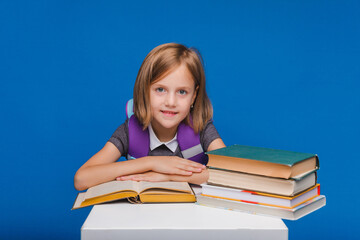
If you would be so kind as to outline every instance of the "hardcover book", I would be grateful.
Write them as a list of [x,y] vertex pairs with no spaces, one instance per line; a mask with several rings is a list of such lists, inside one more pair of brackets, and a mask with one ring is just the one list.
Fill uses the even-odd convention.
[[306,175],[299,179],[287,179],[268,177],[264,176],[245,173],[212,168],[210,166],[209,170],[209,176],[208,183],[214,185],[221,185],[221,186],[237,188],[253,191],[256,191],[285,196],[293,196],[315,185],[317,180],[317,173],[313,172]]
[[258,215],[263,215],[277,217],[290,220],[296,220],[303,217],[316,210],[326,205],[326,200],[325,196],[321,195],[314,198],[294,208],[290,209],[278,207],[268,206],[257,204],[222,199],[205,196],[201,195],[197,195],[197,204],[205,206],[225,209],[245,212]]
[[148,182],[142,181],[138,182],[134,181],[113,181],[105,183],[90,188],[85,192],[79,193],[75,201],[72,209],[76,209],[93,205],[122,199],[126,199],[132,203],[140,203],[181,202],[195,202],[196,200],[195,196],[191,188],[187,182]]
[[290,209],[298,206],[320,195],[320,183],[311,188],[292,197],[287,197],[279,195],[269,194],[260,192],[256,192],[239,189],[233,188],[223,187],[206,184],[201,184],[202,188],[202,195],[205,196],[223,199],[232,200],[251,203],[269,206],[288,208]]
[[296,152],[266,148],[238,145],[234,145],[207,152],[209,159],[208,166],[218,168],[249,173],[254,174],[287,179],[292,178],[298,178],[307,173],[318,169],[319,165],[319,161],[317,155],[313,154]]

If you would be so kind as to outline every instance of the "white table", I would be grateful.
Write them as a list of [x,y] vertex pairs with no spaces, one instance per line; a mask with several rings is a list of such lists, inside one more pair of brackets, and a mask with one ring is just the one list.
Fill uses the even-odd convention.
[[284,240],[288,239],[288,229],[281,219],[255,215],[239,212],[202,206],[191,203],[153,204],[131,204],[127,202],[117,202],[117,203],[98,205],[94,206],[88,217],[82,227],[81,232],[81,240],[106,239],[124,239],[128,240],[133,239],[158,239],[156,240],[166,239],[177,240],[190,239],[199,240],[204,239],[209,240],[216,239],[269,239]]

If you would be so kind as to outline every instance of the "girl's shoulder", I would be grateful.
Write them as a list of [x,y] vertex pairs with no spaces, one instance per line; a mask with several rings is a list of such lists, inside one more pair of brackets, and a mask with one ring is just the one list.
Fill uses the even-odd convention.
[[206,151],[211,143],[213,141],[218,138],[220,138],[220,136],[213,122],[213,120],[209,120],[206,124],[204,128],[200,133],[200,141],[204,150]]
[[123,123],[114,131],[112,135],[108,141],[109,142],[113,143],[123,155],[123,154],[127,153],[128,149],[128,137],[129,133],[128,128],[128,119],[126,119],[124,123]]

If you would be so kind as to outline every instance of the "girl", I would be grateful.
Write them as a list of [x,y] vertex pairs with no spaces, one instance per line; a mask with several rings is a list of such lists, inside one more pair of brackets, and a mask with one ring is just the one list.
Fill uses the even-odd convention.
[[[161,45],[155,48],[147,55],[140,68],[134,87],[134,115],[118,128],[102,149],[88,160],[76,173],[74,179],[74,185],[77,190],[84,190],[92,186],[113,180],[158,181],[186,181],[191,183],[200,184],[206,182],[208,178],[208,172],[203,164],[183,158],[184,152],[180,151],[179,142],[177,137],[180,127],[189,128],[193,135],[200,136],[202,151],[209,151],[225,147],[211,120],[213,111],[205,89],[205,76],[201,56],[196,49],[186,47],[180,44],[171,43]],[[122,156],[127,156],[134,148],[129,140],[133,133],[128,124],[135,121],[140,127],[140,132],[145,134],[150,147],[146,147],[146,154],[133,160],[116,162]]]

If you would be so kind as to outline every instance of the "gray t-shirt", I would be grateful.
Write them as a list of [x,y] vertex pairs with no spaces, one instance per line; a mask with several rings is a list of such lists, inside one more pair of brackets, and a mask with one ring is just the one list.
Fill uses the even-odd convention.
[[[128,118],[123,124],[119,126],[108,141],[114,144],[118,149],[122,155],[126,157],[128,153]],[[200,132],[200,142],[204,151],[206,151],[213,140],[220,138],[220,136],[215,127],[212,121],[209,121],[206,125],[203,131]],[[150,151],[149,148],[149,156],[176,156],[183,157],[180,150],[179,145],[174,153],[165,145],[162,145]]]

